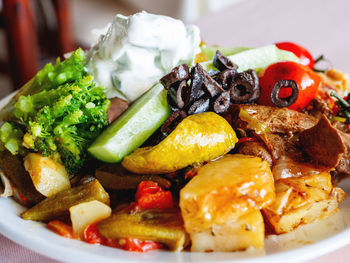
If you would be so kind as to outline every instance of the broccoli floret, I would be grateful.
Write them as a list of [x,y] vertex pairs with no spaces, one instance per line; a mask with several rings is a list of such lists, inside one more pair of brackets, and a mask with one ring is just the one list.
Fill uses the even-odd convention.
[[[56,65],[54,66],[50,63],[45,66],[41,71],[21,88],[5,107],[0,112],[0,119],[3,121],[10,121],[22,124],[24,124],[27,117],[30,112],[35,111],[39,108],[48,103],[47,98],[53,98],[52,95],[36,97],[32,94],[35,94],[44,90],[48,92],[55,89],[59,86],[68,83],[81,80],[81,78],[87,75],[87,72],[85,66],[86,63],[85,58],[85,54],[83,50],[79,48],[71,54],[72,55],[61,63],[59,57],[56,61]],[[33,95],[33,98],[28,97],[24,102],[24,96],[28,96]],[[16,103],[16,109],[13,108]],[[33,100],[30,104],[30,100]]]
[[87,149],[90,145],[108,124],[108,118],[107,113],[110,103],[106,96],[102,87],[96,86],[92,76],[87,74],[85,67],[84,52],[79,48],[69,58],[62,62],[58,58],[55,66],[48,64],[27,84],[20,90],[12,105],[5,106],[7,121],[0,129],[0,149],[5,148],[13,154],[23,154],[27,151],[34,151],[50,157],[56,161],[63,163],[69,173],[74,174],[84,165],[87,159]]
[[22,138],[24,134],[20,127],[17,124],[9,122],[7,122],[1,126],[0,131],[0,150],[6,149],[9,151],[14,155],[15,155],[19,153],[24,153],[25,150],[22,144]]
[[72,55],[61,63],[60,58],[57,58],[55,67],[50,63],[45,66],[41,71],[39,71],[35,77],[35,84],[41,87],[46,90],[49,90],[67,82],[69,82],[81,79],[86,72],[85,67],[85,54],[83,50],[79,48],[71,54]]
[[26,147],[30,149],[51,157],[56,160],[61,159],[69,173],[75,173],[78,169],[82,167],[85,161],[88,147],[108,123],[107,112],[110,102],[106,97],[102,87],[98,87],[94,84],[92,76],[88,75],[79,81],[63,85],[57,88],[54,93],[44,91],[33,96],[54,96],[46,98],[52,102],[42,107],[36,112],[31,112],[29,119],[26,133],[23,140]]

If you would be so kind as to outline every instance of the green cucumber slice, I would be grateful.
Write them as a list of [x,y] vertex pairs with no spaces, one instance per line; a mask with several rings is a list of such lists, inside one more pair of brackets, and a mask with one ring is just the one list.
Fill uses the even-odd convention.
[[201,49],[202,53],[210,60],[212,60],[217,50],[218,50],[226,56],[230,56],[250,49],[252,48],[244,47],[232,47],[214,46],[202,46]]
[[120,162],[127,155],[140,146],[163,124],[170,114],[170,110],[166,100],[167,92],[162,85],[158,83],[153,86],[150,90],[143,95],[131,105],[127,111],[125,112],[104,131],[93,143],[88,150],[94,157],[104,162],[113,163]]
[[[274,45],[270,45],[262,47],[256,48],[243,51],[228,57],[231,60],[238,65],[238,71],[241,72],[250,69],[254,69],[258,72],[263,69],[272,64],[281,61],[293,61],[299,63],[300,61],[298,57],[297,57],[291,52],[279,49]],[[216,69],[211,61],[201,63],[205,70],[214,70]]]

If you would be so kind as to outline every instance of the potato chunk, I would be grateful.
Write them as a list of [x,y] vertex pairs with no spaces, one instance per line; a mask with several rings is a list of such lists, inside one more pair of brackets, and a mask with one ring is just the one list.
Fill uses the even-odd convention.
[[278,234],[289,232],[301,225],[310,223],[330,215],[337,211],[338,204],[345,198],[345,193],[339,188],[333,188],[331,182],[331,175],[327,172],[323,172],[318,174],[314,174],[298,177],[293,177],[277,180],[275,184],[276,190],[276,199],[274,203],[263,209],[263,213],[266,220],[271,231]]
[[227,155],[215,161],[211,162],[199,168],[197,175],[180,191],[180,206],[185,225],[186,231],[192,233],[205,230],[216,224],[220,225],[239,217],[246,213],[258,210],[270,204],[274,201],[275,195],[273,176],[268,163],[257,157],[238,154],[233,155]]
[[64,166],[56,162],[49,158],[37,153],[29,153],[24,159],[24,166],[26,170],[29,174],[37,191],[47,197],[51,196],[63,190],[68,189],[71,187],[68,174]]
[[111,215],[111,209],[108,205],[96,200],[91,201],[78,204],[69,208],[71,221],[72,223],[73,231],[76,236],[81,236],[83,233],[86,227],[95,222],[99,221],[108,217]]
[[244,250],[250,247],[259,248],[264,247],[264,225],[263,218],[259,210],[249,213],[242,216],[237,219],[227,222],[221,225],[214,225],[209,229],[191,234],[191,240],[192,242],[191,251],[200,252],[216,251],[223,252],[237,251]]

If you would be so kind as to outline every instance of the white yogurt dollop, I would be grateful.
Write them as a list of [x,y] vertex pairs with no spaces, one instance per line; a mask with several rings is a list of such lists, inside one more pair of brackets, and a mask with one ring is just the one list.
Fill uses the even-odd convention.
[[115,97],[120,97],[126,99],[130,102],[134,101],[156,83],[164,75],[170,72],[174,66],[184,63],[191,64],[196,54],[200,52],[200,36],[198,27],[193,25],[185,26],[182,21],[165,16],[150,14],[145,12],[141,12],[128,17],[117,15],[108,29],[106,34],[101,36],[99,40],[87,53],[87,69],[94,77],[97,83],[104,87],[108,98]]

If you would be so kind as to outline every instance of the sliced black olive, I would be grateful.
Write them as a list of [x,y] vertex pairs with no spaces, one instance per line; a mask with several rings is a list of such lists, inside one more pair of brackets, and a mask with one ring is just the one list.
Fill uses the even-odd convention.
[[237,73],[237,70],[235,69],[228,69],[221,72],[218,75],[216,79],[217,82],[222,85],[223,88],[226,89],[228,88],[230,83],[232,82],[235,77]]
[[220,72],[220,71],[213,70],[209,70],[208,72],[207,70],[208,75],[212,77],[216,77]]
[[182,64],[178,66],[174,68],[173,68],[171,72],[161,78],[160,81],[167,90],[173,83],[180,82],[180,81],[189,79],[190,78],[189,69],[187,65],[186,64]]
[[259,97],[260,93],[260,89],[258,84],[258,78],[255,71],[253,70],[249,70],[244,72],[237,74],[238,75],[235,79],[230,85],[230,91],[231,101],[234,103],[250,103],[254,101]]
[[169,106],[172,111],[176,111],[180,108],[178,108],[177,100],[176,96],[177,98],[177,93],[174,87],[170,87],[167,94],[167,102]]
[[236,69],[239,67],[235,64],[218,50],[217,50],[213,58],[213,65],[218,69],[221,71],[228,69]]
[[164,136],[168,136],[177,126],[183,119],[187,117],[186,113],[184,111],[180,110],[172,113],[162,126],[161,128],[161,132],[162,132]]
[[206,90],[210,96],[211,97],[213,98],[214,97],[218,94],[222,93],[224,90],[217,82],[217,81],[212,78],[208,75],[206,74],[204,82],[204,86],[206,89]]
[[184,81],[181,81],[177,90],[176,96],[177,104],[178,108],[181,109],[186,105],[189,103],[190,98],[190,94],[191,90],[190,89],[187,85],[187,81],[186,80],[182,80]]
[[[297,84],[294,80],[280,80],[275,83],[275,84],[271,92],[270,97],[273,104],[274,104],[278,107],[288,107],[295,103],[298,97],[299,92],[299,88]],[[285,98],[280,98],[279,95],[281,88],[289,88],[287,87],[291,88],[292,92],[291,95]]]
[[203,75],[203,86],[207,92],[212,98],[216,96],[218,94],[224,91],[220,85],[206,72],[200,64],[196,64],[196,72],[197,70],[202,77]]
[[187,110],[188,115],[196,114],[204,112],[206,112],[209,108],[210,99],[208,97],[204,97],[194,102],[188,110],[188,112]]
[[244,74],[248,74],[251,78],[251,80],[254,86],[254,89],[253,94],[250,99],[249,99],[247,103],[251,103],[256,101],[260,96],[260,92],[259,79],[257,74],[255,70],[251,70],[251,69],[241,73]]
[[204,82],[203,68],[198,64],[196,64],[191,70],[191,83],[190,88],[191,86],[190,100],[193,101],[197,100],[199,98],[205,94],[205,93],[202,88],[202,86]]
[[218,113],[219,114],[224,112],[229,108],[230,104],[230,93],[229,91],[225,91],[218,96],[214,102],[213,107],[214,112]]

